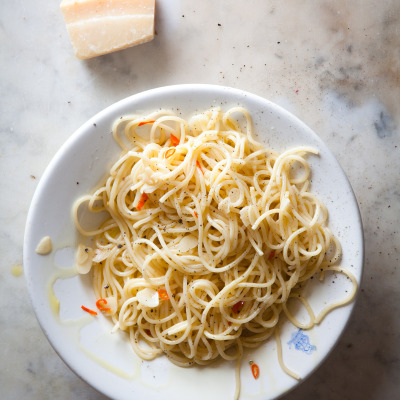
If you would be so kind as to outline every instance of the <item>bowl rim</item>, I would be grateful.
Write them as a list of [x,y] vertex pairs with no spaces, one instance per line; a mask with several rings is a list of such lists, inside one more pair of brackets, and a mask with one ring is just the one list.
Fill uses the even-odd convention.
[[[225,86],[206,84],[180,84],[159,87],[151,89],[131,95],[112,104],[97,113],[78,128],[61,146],[57,151],[46,168],[38,184],[32,199],[26,221],[23,246],[23,259],[25,276],[28,290],[34,312],[42,330],[55,351],[72,371],[92,387],[100,392],[110,396],[110,392],[105,391],[102,385],[94,384],[91,379],[82,374],[74,363],[66,357],[65,351],[61,349],[48,330],[48,323],[41,312],[42,304],[38,303],[35,293],[35,289],[32,283],[32,274],[34,273],[30,259],[29,252],[32,247],[32,226],[36,210],[40,202],[41,195],[55,167],[62,159],[65,153],[71,150],[81,138],[88,133],[96,121],[108,119],[120,109],[133,102],[163,95],[178,95],[198,93],[215,93],[220,99],[225,95],[236,97],[240,102],[241,98],[246,97],[262,104],[267,108],[281,115],[293,124],[310,134],[331,154],[350,188],[349,194],[359,213],[354,217],[358,219],[360,230],[360,251],[357,281],[359,286],[352,302],[345,307],[348,311],[347,319],[340,334],[336,337],[329,351],[317,364],[300,382],[303,382],[319,368],[336,346],[348,325],[360,292],[360,285],[362,281],[365,252],[364,247],[364,237],[361,216],[356,197],[347,176],[334,155],[317,134],[302,121],[284,108],[258,95],[242,90]],[[299,383],[295,383],[285,391],[281,393],[278,397],[282,396],[297,387]]]

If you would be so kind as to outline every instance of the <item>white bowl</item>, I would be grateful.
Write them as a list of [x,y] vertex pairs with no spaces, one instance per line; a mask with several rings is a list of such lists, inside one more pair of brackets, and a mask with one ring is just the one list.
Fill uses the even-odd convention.
[[[149,112],[161,108],[171,109],[185,117],[213,106],[219,106],[223,109],[238,105],[246,107],[252,115],[254,127],[262,142],[279,152],[297,145],[311,145],[319,149],[320,155],[308,157],[312,170],[312,191],[318,195],[327,206],[329,213],[329,226],[342,243],[343,251],[342,266],[348,268],[360,283],[363,263],[363,240],[361,220],[356,200],[349,182],[334,156],[316,134],[295,117],[280,107],[260,97],[235,89],[209,85],[179,85],[150,90],[127,98],[98,113],[73,134],[57,153],[46,170],[34,195],[27,220],[24,244],[24,263],[27,282],[35,313],[45,334],[56,351],[74,372],[99,391],[115,399],[145,398],[150,399],[232,399],[235,390],[234,363],[219,361],[207,367],[178,368],[162,357],[150,362],[144,362],[135,355],[123,333],[110,334],[111,323],[101,315],[95,318],[83,312],[79,306],[94,304],[95,300],[89,276],[72,276],[73,251],[77,238],[71,215],[72,204],[80,196],[90,191],[98,184],[121,152],[110,134],[112,122],[124,114]],[[355,302],[330,312],[320,325],[302,333],[288,322],[282,322],[281,337],[285,364],[304,379],[313,372],[333,348],[345,327]],[[241,399],[273,399],[292,389],[298,382],[283,372],[278,363],[276,340],[271,339],[257,349],[246,354],[241,367]],[[349,281],[340,275],[309,287],[310,302],[315,308],[344,295],[349,288]],[[48,235],[52,238],[54,248],[51,254],[44,256],[36,254],[35,249],[41,238]],[[248,363],[250,359],[256,360],[262,371],[258,380],[253,380]],[[59,313],[56,312],[57,303],[54,292],[60,303]]]

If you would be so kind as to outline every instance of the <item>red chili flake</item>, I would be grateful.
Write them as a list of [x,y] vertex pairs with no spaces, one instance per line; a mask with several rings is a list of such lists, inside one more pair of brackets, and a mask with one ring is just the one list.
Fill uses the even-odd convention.
[[143,207],[148,198],[148,195],[145,193],[143,193],[140,200],[139,201],[137,207],[136,207],[139,212]]
[[228,321],[228,326],[231,326],[232,324],[232,322],[230,321]]
[[270,259],[271,259],[275,257],[275,252],[273,251],[272,250],[268,257]]
[[166,159],[170,157],[175,153],[175,149],[168,149],[166,153],[165,152],[165,157]]
[[251,369],[254,379],[258,379],[260,372],[260,370],[257,364],[252,361],[249,362],[249,363],[251,367]]
[[237,302],[234,306],[233,304],[232,311],[234,314],[238,314],[242,309],[244,305],[244,301],[241,301]]
[[159,298],[163,300],[168,300],[169,298],[167,291],[164,289],[160,289],[158,290]]
[[147,121],[141,122],[137,125],[140,126],[147,124],[153,123],[156,121],[153,120],[151,121]]
[[145,329],[145,332],[147,335],[152,337],[151,332],[149,329]]
[[111,311],[111,308],[107,308],[103,306],[106,304],[107,304],[107,300],[102,298],[102,299],[97,300],[96,304],[97,308],[101,311]]
[[88,307],[86,307],[82,305],[81,308],[85,311],[92,315],[97,315],[97,312],[87,308]]
[[179,145],[180,140],[175,136],[173,134],[169,135],[171,136],[171,144],[172,146],[176,146]]
[[198,168],[199,168],[203,175],[204,175],[204,172],[202,168],[200,163],[198,162],[200,161],[196,161],[196,164]]
[[194,214],[197,219],[198,217],[198,215],[196,211],[194,211]]

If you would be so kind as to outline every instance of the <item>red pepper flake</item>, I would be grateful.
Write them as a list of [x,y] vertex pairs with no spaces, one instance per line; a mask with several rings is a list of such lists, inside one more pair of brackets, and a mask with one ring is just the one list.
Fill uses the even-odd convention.
[[165,157],[166,159],[170,157],[175,153],[175,149],[168,149],[166,153],[165,152]]
[[88,307],[86,307],[82,305],[81,307],[82,309],[90,314],[95,316],[96,314],[97,316],[97,312],[87,308]]
[[271,259],[275,257],[275,252],[273,251],[272,250],[268,257],[270,259]]
[[147,121],[141,122],[137,125],[140,126],[147,124],[153,123],[156,121],[153,120],[151,121]]
[[145,193],[143,193],[140,200],[139,201],[137,207],[136,207],[139,212],[143,207],[148,198],[148,195]]
[[196,211],[194,211],[194,214],[197,219],[198,217],[198,215]]
[[232,311],[234,314],[238,314],[242,309],[244,305],[244,301],[240,301],[238,302],[232,307]]
[[169,298],[167,291],[164,289],[160,289],[158,290],[159,298],[163,300],[168,300]]
[[198,162],[200,161],[196,161],[196,164],[198,168],[199,168],[203,175],[204,175],[204,172],[202,168],[200,163]]
[[96,304],[97,308],[101,311],[111,311],[111,308],[107,308],[103,306],[106,304],[107,304],[107,300],[102,298],[102,299],[97,300]]
[[231,326],[232,324],[232,322],[230,321],[228,321],[228,326]]
[[152,337],[151,332],[149,329],[145,329],[145,332],[147,335]]
[[252,361],[249,362],[249,363],[251,367],[251,369],[254,379],[258,379],[260,372],[260,370],[257,364]]
[[171,144],[172,146],[176,146],[179,145],[180,140],[175,136],[173,134],[169,135],[171,136]]

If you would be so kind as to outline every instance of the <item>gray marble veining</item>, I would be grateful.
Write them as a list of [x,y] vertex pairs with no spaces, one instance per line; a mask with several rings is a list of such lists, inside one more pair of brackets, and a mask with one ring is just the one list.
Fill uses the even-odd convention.
[[104,398],[74,375],[57,356],[42,333],[33,314],[23,277],[11,274],[13,266],[22,264],[22,243],[26,215],[35,188],[46,166],[59,147],[84,121],[108,105],[127,96],[153,87],[182,83],[211,83],[235,87],[255,93],[284,106],[313,128],[333,151],[349,178],[358,199],[364,226],[366,252],[364,278],[360,295],[348,327],[335,350],[313,376],[286,396],[284,400],[313,399],[396,399],[400,392],[400,273],[399,269],[400,171],[400,2],[396,0],[306,1],[223,0],[219,1],[157,0],[156,37],[152,42],[116,53],[85,61],[74,59],[58,2],[39,0],[35,2],[1,2],[0,7],[0,165],[1,199],[0,218],[1,286],[0,379],[1,397],[5,399],[23,398],[38,399],[100,399]]

